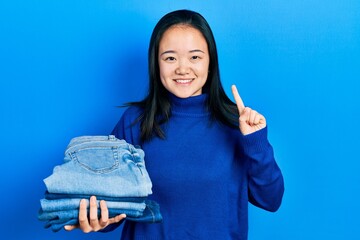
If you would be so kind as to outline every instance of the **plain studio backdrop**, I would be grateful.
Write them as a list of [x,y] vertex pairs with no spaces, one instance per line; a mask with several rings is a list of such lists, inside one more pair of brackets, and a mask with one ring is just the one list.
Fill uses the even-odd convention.
[[256,0],[220,1],[178,0],[174,1],[110,0],[5,0],[0,2],[0,86],[1,186],[1,239],[119,239],[120,231],[104,234],[98,233],[86,235],[78,231],[53,233],[37,220],[37,214],[45,189],[43,179],[51,174],[53,167],[62,163],[64,150],[71,138],[82,135],[108,135],[125,109],[116,107],[124,103],[142,99],[147,91],[147,50],[151,32],[157,21],[167,12],[184,8],[200,12],[210,23],[217,42],[222,82],[230,97],[230,84],[236,84],[245,103],[268,117],[269,138],[275,150],[276,159],[284,174],[286,188],[282,206],[277,213],[269,213],[249,205],[249,240],[273,239],[277,240],[360,239],[360,175],[359,138],[360,106],[360,0],[326,0],[260,1]]

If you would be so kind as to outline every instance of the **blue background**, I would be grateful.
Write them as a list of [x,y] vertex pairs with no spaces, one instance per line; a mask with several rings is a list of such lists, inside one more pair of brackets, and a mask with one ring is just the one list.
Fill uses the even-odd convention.
[[278,0],[268,1],[248,0],[234,1],[160,0],[156,1],[120,0],[13,0],[0,2],[0,86],[1,182],[1,238],[9,239],[118,239],[119,230],[108,234],[97,233],[85,235],[79,231],[53,233],[35,218],[45,189],[42,179],[50,175],[55,165],[61,164],[65,147],[72,137],[83,135],[109,134],[124,110],[115,107],[125,102],[142,99],[147,89],[147,48],[152,29],[161,16],[170,11],[181,8],[193,9],[203,14],[212,27],[218,46],[222,80],[228,94],[232,83],[237,85],[245,104],[264,114],[268,120],[270,140],[275,149],[276,157],[285,177],[286,189],[282,206],[277,213],[270,213],[250,206],[249,240],[274,239],[284,240],[341,239],[360,239],[360,181],[359,134],[360,110],[359,106],[360,54],[360,0]]

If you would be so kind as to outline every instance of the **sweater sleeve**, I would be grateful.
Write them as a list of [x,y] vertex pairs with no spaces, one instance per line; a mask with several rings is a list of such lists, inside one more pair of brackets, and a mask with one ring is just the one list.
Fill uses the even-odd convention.
[[248,160],[248,185],[249,201],[254,205],[263,209],[273,212],[277,211],[281,204],[284,191],[284,180],[280,169],[275,161],[273,149],[267,138],[267,127],[249,135],[242,136],[243,151]]

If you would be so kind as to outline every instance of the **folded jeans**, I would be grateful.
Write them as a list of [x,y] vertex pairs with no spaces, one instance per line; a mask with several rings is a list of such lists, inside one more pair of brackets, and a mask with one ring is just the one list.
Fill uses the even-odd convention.
[[[71,194],[53,193],[49,193],[47,190],[45,193],[45,199],[49,200],[64,199],[78,198],[79,199],[90,199],[91,195],[92,197],[94,195],[80,194]],[[129,202],[140,203],[144,203],[147,198],[148,197],[112,197],[100,195],[96,195],[96,198],[99,200],[111,201],[118,202]]]
[[[141,216],[135,216],[131,214],[127,214],[126,212],[117,211],[113,211],[109,208],[109,217],[111,218],[123,213],[127,215],[125,220],[131,221],[149,223],[157,223],[162,221],[162,216],[160,212],[160,206],[155,202],[147,199],[146,203],[146,207]],[[71,214],[72,218],[65,218],[45,219],[43,214],[40,218],[41,213],[39,213],[39,220],[47,221],[44,226],[46,228],[51,228],[52,231],[56,232],[60,230],[67,225],[73,225],[78,224],[78,211],[76,215],[75,211],[67,215],[69,217]],[[98,210],[99,217],[101,213],[100,210]]]
[[[72,199],[68,198],[70,199],[57,199],[53,200],[43,199],[40,200],[41,208],[44,212],[61,211],[78,209],[80,204],[81,199],[75,198],[76,199]],[[132,202],[122,202],[106,201],[106,204],[108,208],[113,209],[129,209],[143,212],[146,206],[145,202],[140,203]],[[89,199],[84,199],[87,203],[87,207],[89,207]],[[97,200],[97,206],[99,207],[100,200]]]
[[135,148],[134,146],[116,138],[112,135],[108,136],[85,136],[72,139],[65,152],[64,163],[55,167],[52,174],[44,180],[47,190],[52,193],[72,194],[101,195],[113,197],[145,197],[151,194],[152,183],[145,167],[145,163],[144,158],[145,154],[143,150]]

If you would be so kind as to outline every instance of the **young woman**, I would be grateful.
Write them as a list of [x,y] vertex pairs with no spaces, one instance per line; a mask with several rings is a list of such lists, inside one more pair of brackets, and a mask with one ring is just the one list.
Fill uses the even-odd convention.
[[141,146],[145,153],[146,166],[153,183],[153,194],[149,197],[159,203],[163,219],[161,223],[151,224],[126,221],[126,215],[120,215],[114,218],[108,218],[106,202],[102,201],[100,205],[101,216],[97,216],[96,197],[91,198],[89,218],[84,201],[80,203],[79,226],[65,226],[67,230],[79,227],[85,232],[111,230],[120,224],[124,224],[122,239],[247,239],[248,223],[248,202],[269,211],[276,211],[280,206],[284,190],[283,176],[274,158],[273,150],[267,139],[267,125],[263,115],[244,105],[234,85],[232,91],[236,104],[227,97],[220,81],[216,44],[211,30],[206,20],[198,13],[186,10],[180,10],[166,14],[156,25],[150,40],[148,61],[149,65],[149,92],[143,101],[131,103],[111,134],[132,144]]

